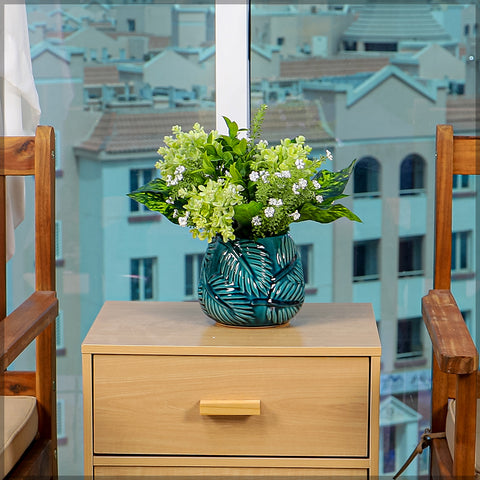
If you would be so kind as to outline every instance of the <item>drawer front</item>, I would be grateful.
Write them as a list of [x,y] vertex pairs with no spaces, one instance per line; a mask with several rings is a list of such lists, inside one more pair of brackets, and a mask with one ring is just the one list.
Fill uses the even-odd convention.
[[133,466],[102,466],[100,467],[95,467],[94,474],[95,478],[109,477],[111,480],[120,477],[140,478],[145,477],[163,477],[174,478],[178,477],[184,480],[194,477],[199,480],[212,480],[213,478],[224,479],[228,478],[234,475],[237,478],[245,477],[249,480],[260,480],[264,478],[272,478],[276,480],[283,480],[283,478],[308,478],[312,479],[324,477],[326,478],[339,477],[346,479],[368,480],[368,472],[366,469],[324,468],[280,468],[250,467],[246,468],[224,467],[159,467],[141,466],[137,467]]
[[[335,456],[368,457],[369,389],[369,359],[365,357],[250,357],[172,356],[95,355],[94,360],[93,410],[94,422],[94,452],[100,454],[146,454],[256,456]],[[200,415],[200,404],[227,400],[240,405],[246,400],[260,400],[260,415]]]

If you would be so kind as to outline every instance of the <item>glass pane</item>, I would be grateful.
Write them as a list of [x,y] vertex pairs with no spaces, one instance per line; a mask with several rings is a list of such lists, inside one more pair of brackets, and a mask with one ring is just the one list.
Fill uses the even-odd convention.
[[[155,164],[159,158],[157,151],[175,124],[189,131],[197,121],[208,130],[215,129],[215,0],[187,3],[138,1],[106,2],[44,2],[26,0],[33,70],[42,112],[40,123],[54,126],[61,141],[57,143],[57,220],[62,222],[61,237],[63,266],[57,265],[57,285],[60,304],[64,313],[65,355],[58,358],[58,398],[64,400],[65,418],[65,440],[58,446],[59,472],[62,477],[83,475],[83,426],[80,412],[82,403],[80,344],[105,300],[143,300],[182,301],[186,299],[183,268],[178,268],[186,254],[204,252],[206,243],[192,238],[189,231],[171,223],[129,199],[126,194],[151,180],[157,173]],[[12,267],[12,278],[26,289],[32,284],[23,273],[24,265],[33,264],[31,235],[23,235],[16,244],[21,260]]]
[[[252,1],[251,13],[251,95],[252,113],[262,103],[268,104],[263,133],[270,145],[284,137],[292,138],[302,133],[315,156],[329,148],[334,158],[327,168],[340,169],[358,158],[359,168],[347,188],[348,198],[339,201],[352,209],[363,220],[361,224],[344,221],[321,225],[310,221],[297,224],[290,230],[297,244],[313,242],[312,275],[315,294],[307,295],[307,302],[332,301],[371,302],[379,325],[383,348],[381,386],[381,417],[380,474],[395,472],[417,444],[419,435],[430,423],[430,343],[421,344],[420,327],[409,319],[421,317],[421,298],[432,287],[434,231],[430,216],[434,198],[435,126],[444,123],[452,124],[456,133],[463,135],[477,134],[475,96],[478,92],[476,38],[472,33],[477,19],[474,5],[430,2],[364,2],[340,5],[329,2],[317,4]],[[469,193],[467,179],[459,178],[456,186],[467,190],[454,199],[454,230],[476,232],[475,195]],[[475,330],[476,281],[464,275],[453,282],[460,301],[472,314],[472,326]],[[419,478],[426,474],[427,462],[416,460],[404,475]],[[368,262],[370,242],[379,239],[377,264]],[[378,176],[372,176],[363,162],[364,158],[378,161]],[[390,405],[393,409],[394,426],[387,415]],[[377,268],[378,279],[367,276]],[[418,399],[413,405],[407,402],[413,397]],[[457,254],[457,262],[467,260]],[[438,83],[447,80],[444,88]]]

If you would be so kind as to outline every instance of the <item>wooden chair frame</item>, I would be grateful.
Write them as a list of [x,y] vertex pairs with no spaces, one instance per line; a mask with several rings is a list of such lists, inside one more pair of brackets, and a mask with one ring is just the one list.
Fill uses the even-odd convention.
[[432,432],[445,432],[447,413],[449,399],[456,398],[455,440],[455,454],[453,460],[445,438],[432,439],[430,477],[436,479],[475,479],[475,452],[476,414],[479,377],[478,373],[479,361],[478,352],[472,339],[451,291],[452,219],[453,175],[480,175],[480,137],[454,135],[452,125],[438,125],[436,131],[436,176],[434,288],[422,300],[422,309],[424,321],[431,338],[433,349],[432,372]]
[[[55,320],[58,313],[58,303],[55,290],[55,148],[54,131],[53,127],[39,126],[34,137],[2,137],[0,147],[0,320],[0,359],[1,373],[0,394],[5,395],[31,395],[36,397],[39,423],[37,437],[6,478],[10,479],[41,478],[57,478],[56,395],[55,391],[56,369]],[[35,292],[12,312],[7,315],[6,306],[6,176],[34,176],[35,180]],[[29,344],[36,340],[36,370],[32,372],[6,371],[8,367]]]

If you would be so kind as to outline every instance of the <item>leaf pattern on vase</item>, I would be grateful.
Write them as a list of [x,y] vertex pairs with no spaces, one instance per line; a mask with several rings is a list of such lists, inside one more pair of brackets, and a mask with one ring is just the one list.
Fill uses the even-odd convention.
[[224,242],[219,238],[209,244],[201,270],[198,294],[200,303],[204,312],[218,322],[230,325],[247,326],[262,326],[282,324],[287,322],[297,313],[304,301],[304,280],[302,266],[295,243],[288,234],[277,237],[269,237],[258,241],[240,240]]

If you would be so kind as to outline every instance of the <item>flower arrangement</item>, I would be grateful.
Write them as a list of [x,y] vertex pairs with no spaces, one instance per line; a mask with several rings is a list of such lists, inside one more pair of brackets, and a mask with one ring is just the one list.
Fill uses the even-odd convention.
[[189,228],[194,238],[205,239],[209,242],[219,234],[224,241],[239,239],[255,239],[280,235],[287,233],[291,223],[311,220],[326,224],[342,217],[355,221],[361,221],[356,215],[336,201],[346,196],[343,192],[354,167],[355,160],[348,167],[336,172],[321,168],[322,164],[333,157],[329,151],[319,158],[310,158],[311,148],[305,144],[304,136],[298,136],[294,139],[285,138],[277,145],[271,146],[264,140],[258,140],[266,108],[263,104],[254,117],[248,138],[240,138],[239,133],[247,129],[240,129],[235,122],[223,116],[228,128],[228,135],[220,135],[216,130],[206,133],[197,122],[189,132],[184,132],[178,125],[172,128],[173,135],[164,137],[164,145],[157,150],[162,158],[155,163],[161,176],[127,195],[150,209],[161,213],[171,222]]

